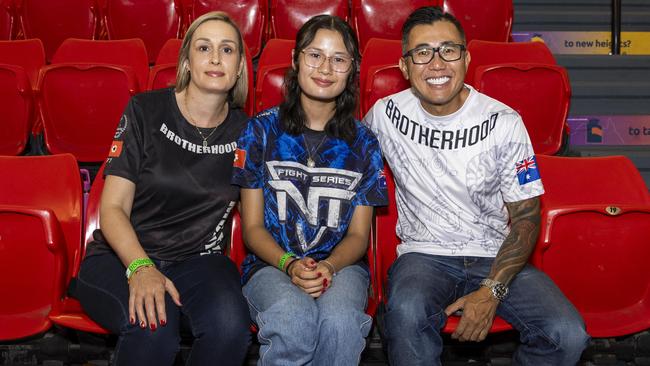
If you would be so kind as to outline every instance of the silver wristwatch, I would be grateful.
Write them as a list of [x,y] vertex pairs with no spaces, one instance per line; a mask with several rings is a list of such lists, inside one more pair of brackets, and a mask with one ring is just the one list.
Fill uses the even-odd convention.
[[502,283],[498,281],[486,278],[480,282],[480,285],[489,288],[492,292],[493,296],[500,301],[504,300],[508,293],[508,287]]

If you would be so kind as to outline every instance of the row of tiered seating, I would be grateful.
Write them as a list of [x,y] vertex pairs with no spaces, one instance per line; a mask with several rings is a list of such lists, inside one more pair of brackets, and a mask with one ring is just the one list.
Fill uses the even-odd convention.
[[[170,39],[163,47],[153,68],[149,69],[143,42],[138,39],[103,41],[66,39],[53,56],[51,65],[45,66],[42,45],[38,39],[21,41],[0,41],[0,91],[5,97],[0,100],[9,117],[6,123],[8,132],[0,138],[0,154],[17,155],[24,152],[29,136],[43,133],[46,148],[49,153],[71,153],[81,162],[101,162],[105,157],[120,115],[129,97],[140,91],[160,88],[174,84],[180,39]],[[480,41],[474,40],[468,46],[472,58],[466,80],[479,90],[504,102],[522,114],[536,151],[541,154],[558,154],[568,131],[566,123],[571,92],[566,70],[556,64],[548,48],[543,43],[513,43]],[[402,76],[397,64],[401,51],[400,41],[374,38],[369,41],[362,58],[360,76],[360,119],[370,109],[377,99],[408,88],[408,83]],[[253,73],[249,72],[249,95],[245,109],[248,114],[254,114],[281,102],[284,74],[291,64],[292,40],[273,39],[268,42],[259,59],[256,82],[253,84]],[[249,59],[249,70],[253,67]]]
[[448,12],[458,15],[466,30],[468,39],[481,39],[497,41],[507,41],[510,35],[513,13],[511,0],[491,0],[488,7],[480,0],[422,0],[407,2],[396,0],[335,0],[300,0],[243,0],[235,1],[213,0],[155,0],[141,1],[119,0],[67,0],[63,2],[44,0],[0,0],[0,39],[39,38],[43,41],[46,52],[46,60],[50,61],[59,45],[67,38],[108,39],[141,38],[147,47],[150,62],[153,62],[164,43],[170,38],[181,38],[192,20],[209,11],[218,9],[229,13],[240,27],[251,53],[255,57],[261,52],[263,41],[272,38],[294,39],[297,29],[311,16],[319,14],[333,14],[349,21],[356,30],[363,48],[369,39],[375,37],[398,39],[402,22],[413,9],[426,5],[442,5]]
[[[588,332],[595,337],[615,337],[632,334],[650,328],[650,273],[645,271],[646,261],[650,254],[646,229],[650,226],[650,196],[640,175],[629,159],[619,156],[595,158],[571,158],[539,155],[537,160],[547,192],[542,196],[542,218],[541,231],[531,263],[547,273],[575,305],[585,320]],[[0,341],[15,340],[44,332],[54,324],[77,330],[99,333],[107,333],[84,314],[77,301],[68,297],[65,290],[71,279],[78,273],[80,262],[93,231],[98,227],[98,204],[103,184],[101,172],[93,184],[88,202],[84,209],[80,177],[75,158],[69,154],[33,157],[0,157],[0,175],[12,178],[0,180],[0,288],[9,295],[0,304]],[[396,214],[393,179],[388,170],[387,179],[390,195],[389,206],[378,210],[368,254],[373,294],[370,299],[368,313],[372,315],[384,299],[383,291],[389,266],[395,258],[395,247],[398,242],[395,232]],[[240,264],[245,254],[240,230],[239,217],[235,215],[232,228],[231,259]],[[493,331],[507,330],[510,326],[499,318],[493,326]],[[617,296],[602,296],[603,288],[616,288]],[[444,330],[449,333],[456,326],[457,319],[451,318]]]

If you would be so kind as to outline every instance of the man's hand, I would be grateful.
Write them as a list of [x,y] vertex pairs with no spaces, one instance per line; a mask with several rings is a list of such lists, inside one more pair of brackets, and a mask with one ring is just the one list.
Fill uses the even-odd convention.
[[462,309],[463,311],[459,324],[451,337],[460,341],[481,341],[485,339],[490,329],[495,316],[497,307],[499,302],[492,294],[491,289],[484,287],[480,287],[479,289],[460,298],[446,308],[445,312],[449,317],[455,312]]

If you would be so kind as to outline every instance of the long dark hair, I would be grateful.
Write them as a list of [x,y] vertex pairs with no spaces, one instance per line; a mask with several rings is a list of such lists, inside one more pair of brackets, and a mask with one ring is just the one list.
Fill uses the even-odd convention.
[[357,106],[357,98],[358,92],[357,75],[359,67],[360,56],[358,42],[351,27],[339,17],[328,15],[318,15],[308,20],[300,29],[297,34],[293,58],[295,68],[290,68],[285,75],[284,88],[284,100],[279,107],[279,114],[283,129],[289,133],[295,135],[303,133],[305,128],[306,116],[300,100],[301,90],[298,81],[298,73],[301,66],[299,62],[300,53],[314,40],[316,34],[319,29],[326,29],[334,31],[341,35],[347,51],[354,58],[352,66],[346,81],[346,86],[342,93],[335,100],[335,113],[325,126],[325,130],[328,135],[345,140],[350,144],[356,137],[356,124],[354,116]]

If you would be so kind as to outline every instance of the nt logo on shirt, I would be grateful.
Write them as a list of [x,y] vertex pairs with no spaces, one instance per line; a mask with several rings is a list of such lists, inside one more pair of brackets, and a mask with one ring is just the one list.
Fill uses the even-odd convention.
[[[271,176],[270,186],[275,188],[278,208],[278,219],[282,222],[287,222],[289,199],[311,226],[319,226],[320,201],[326,200],[326,225],[319,228],[315,238],[308,242],[305,236],[301,225],[297,225],[297,234],[301,247],[305,252],[316,245],[327,228],[335,229],[339,227],[342,204],[349,204],[356,193],[354,189],[358,186],[362,177],[361,173],[335,168],[310,168],[297,162],[275,161],[270,161],[266,163]],[[303,196],[299,186],[308,186],[307,197]]]

